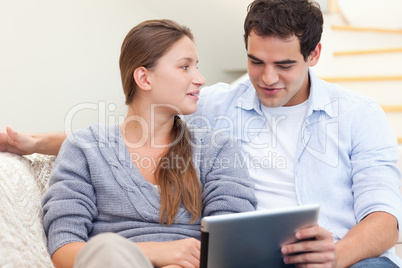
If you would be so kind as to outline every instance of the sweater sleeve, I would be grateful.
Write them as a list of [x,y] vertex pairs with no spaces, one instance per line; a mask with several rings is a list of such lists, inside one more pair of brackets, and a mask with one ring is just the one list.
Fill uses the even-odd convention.
[[[83,147],[79,144],[90,144],[85,141],[88,137],[81,132],[71,134],[63,144],[54,165],[50,179],[50,185],[49,189],[43,197],[42,201],[44,220],[44,228],[48,241],[48,250],[51,255],[60,247],[69,243],[76,242],[86,242],[92,229],[92,220],[97,217],[97,213],[95,193],[90,180],[90,174],[88,162]],[[79,137],[80,143],[74,142]]]
[[254,184],[251,179],[249,174],[245,167],[240,164],[241,152],[235,143],[230,140],[228,136],[221,133],[217,135],[210,135],[204,139],[203,144],[200,173],[201,181],[203,184],[203,216],[207,216],[243,212],[255,210],[257,203],[254,191]]

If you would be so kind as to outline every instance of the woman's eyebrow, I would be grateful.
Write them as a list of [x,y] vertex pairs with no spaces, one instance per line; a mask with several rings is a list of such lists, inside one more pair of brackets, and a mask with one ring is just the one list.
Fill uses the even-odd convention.
[[194,60],[197,64],[199,62],[198,59],[196,61],[194,58],[190,57],[184,57],[177,60],[179,61],[183,61],[194,62]]

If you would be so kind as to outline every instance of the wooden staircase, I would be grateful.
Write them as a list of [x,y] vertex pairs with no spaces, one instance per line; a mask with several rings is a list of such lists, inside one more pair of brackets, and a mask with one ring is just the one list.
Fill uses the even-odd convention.
[[314,72],[322,79],[326,81],[335,83],[345,88],[373,98],[380,104],[387,115],[389,121],[398,139],[398,143],[402,145],[402,29],[363,27],[357,27],[348,24],[348,20],[336,6],[335,0],[332,1],[329,11],[324,16],[324,29],[322,41],[323,48],[321,58],[317,66],[313,67]]

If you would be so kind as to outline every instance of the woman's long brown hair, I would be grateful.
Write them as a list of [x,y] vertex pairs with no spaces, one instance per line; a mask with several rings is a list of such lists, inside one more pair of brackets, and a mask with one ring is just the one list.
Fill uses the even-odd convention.
[[[176,220],[178,211],[182,204],[191,213],[193,222],[200,217],[202,208],[201,193],[200,183],[194,166],[192,161],[191,134],[185,122],[184,122],[176,115],[171,134],[171,145],[168,150],[159,162],[155,173],[156,181],[159,187],[161,201],[159,222],[169,225]],[[123,88],[126,99],[126,105],[132,102],[135,92],[137,86],[133,77],[134,70],[142,66],[149,69],[153,68],[157,63],[158,59],[162,57],[177,41],[186,36],[193,40],[193,36],[190,30],[186,27],[169,20],[149,20],[139,24],[128,33],[122,45],[120,59],[120,69]]]

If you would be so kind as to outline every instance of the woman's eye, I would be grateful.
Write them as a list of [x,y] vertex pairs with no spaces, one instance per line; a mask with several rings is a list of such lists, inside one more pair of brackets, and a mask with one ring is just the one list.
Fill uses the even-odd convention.
[[185,66],[180,67],[184,70],[187,70],[189,66],[187,65]]

